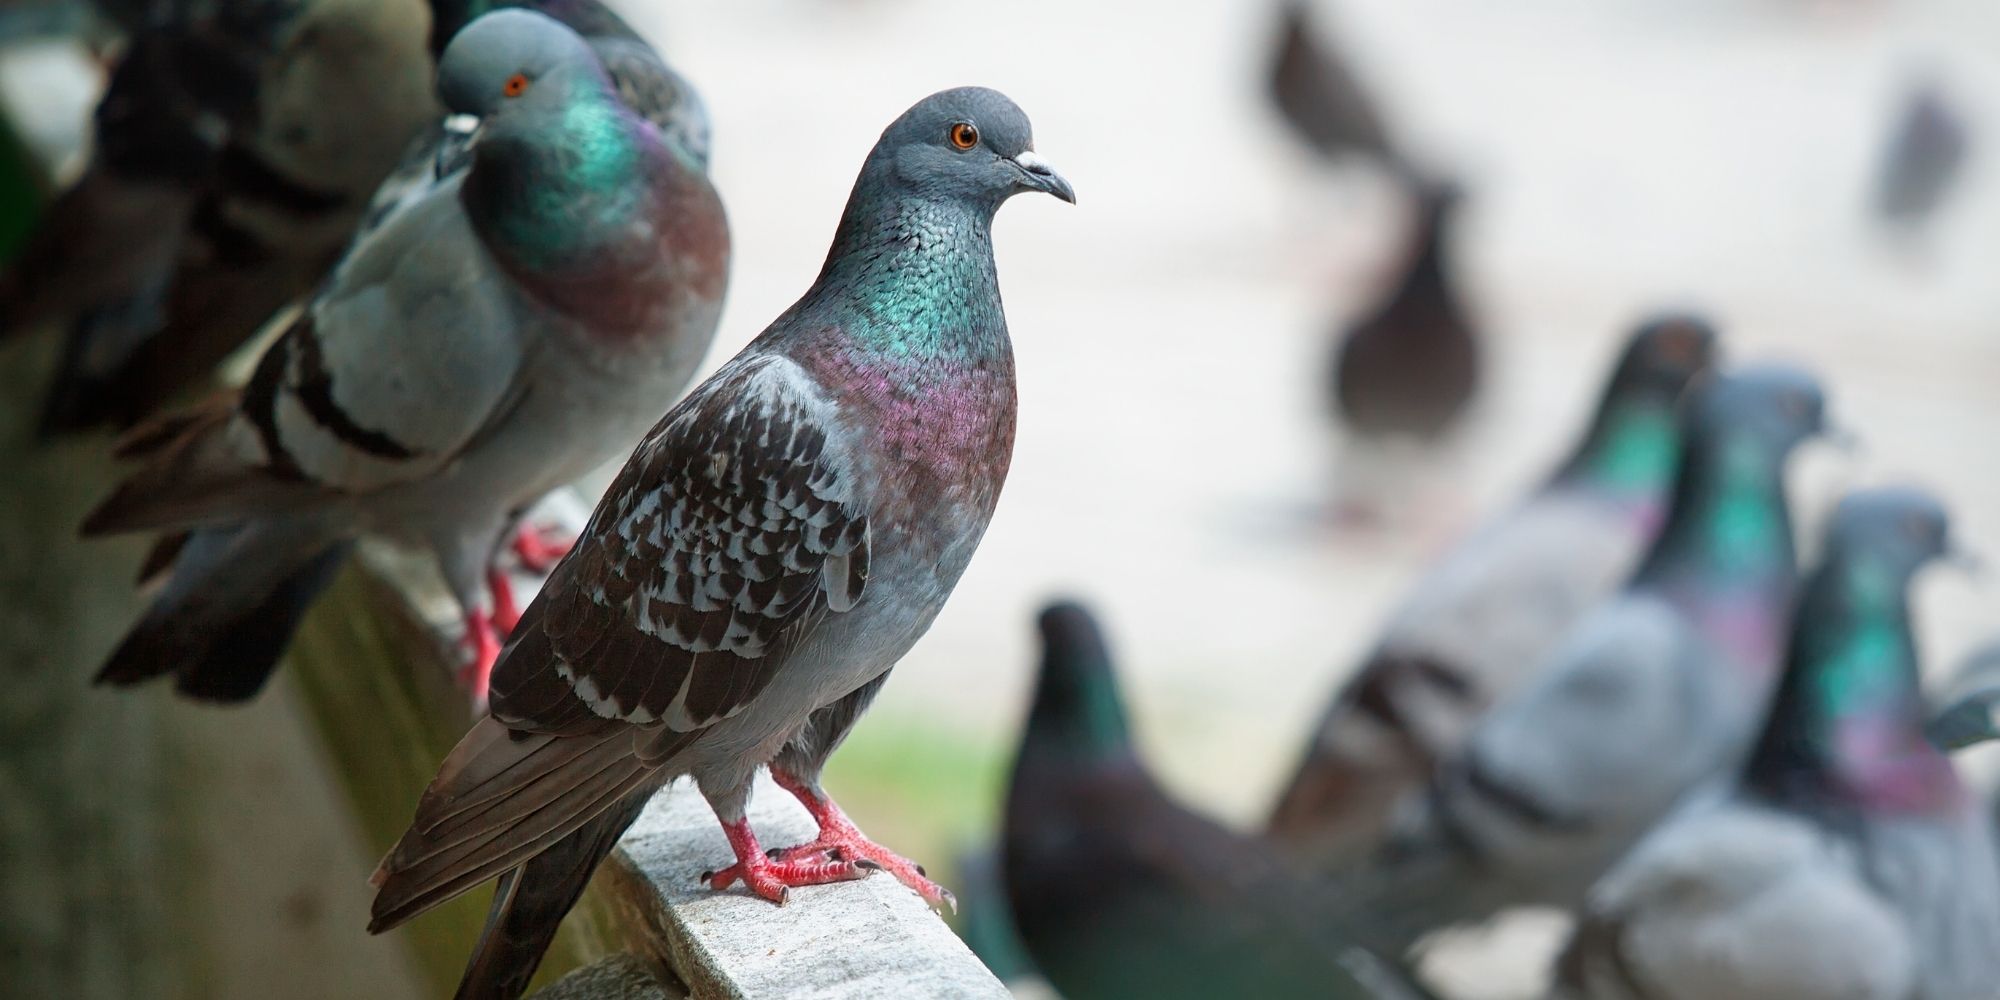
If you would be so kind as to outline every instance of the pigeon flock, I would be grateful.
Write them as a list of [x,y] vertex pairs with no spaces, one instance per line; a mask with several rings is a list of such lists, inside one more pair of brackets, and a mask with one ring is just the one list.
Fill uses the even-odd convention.
[[[963,86],[922,97],[885,128],[860,167],[817,279],[759,335],[697,385],[738,259],[709,162],[711,119],[697,88],[600,0],[188,0],[96,5],[120,34],[82,169],[0,270],[0,336],[63,338],[37,426],[45,439],[112,427],[127,475],[79,524],[85,536],[145,534],[148,605],[95,675],[117,687],[167,678],[189,699],[240,704],[263,690],[310,606],[364,535],[433,557],[466,627],[459,681],[481,716],[446,757],[373,877],[372,934],[492,882],[493,901],[456,993],[461,1000],[521,998],[565,915],[653,794],[686,776],[707,800],[730,845],[701,881],[783,905],[791,889],[886,875],[945,913],[959,902],[926,868],[866,836],[821,784],[827,761],[943,608],[993,520],[1014,453],[1017,376],[990,230],[1014,195],[1077,196],[1036,148],[1028,115],[997,90]],[[998,922],[1027,965],[1069,1000],[1230,996],[1418,1000],[1446,996],[1421,968],[1432,935],[1532,906],[1560,910],[1574,923],[1546,977],[1549,997],[1589,1000],[1997,1000],[2000,992],[2000,812],[1951,754],[2000,737],[2000,648],[1968,658],[1950,688],[1928,689],[1913,629],[1912,578],[1933,563],[1968,562],[1941,499],[1914,487],[1856,487],[1817,525],[1794,516],[1785,473],[1801,450],[1842,441],[1835,388],[1800,366],[1733,360],[1705,315],[1661,311],[1631,328],[1588,420],[1534,488],[1443,552],[1390,613],[1313,728],[1261,831],[1231,830],[1167,793],[1140,758],[1100,624],[1080,603],[1052,603],[1038,619],[1042,659],[1002,807],[995,872],[965,918]],[[1282,2],[1264,96],[1316,159],[1372,164],[1408,198],[1412,223],[1376,305],[1337,321],[1326,392],[1351,443],[1437,445],[1467,420],[1497,345],[1452,277],[1450,237],[1468,189],[1409,154],[1305,2]],[[1940,209],[1966,150],[1961,123],[1929,83],[1912,94],[1883,164],[1874,209],[1889,226],[1912,230]],[[543,495],[624,459],[578,538],[555,538],[523,517]],[[745,810],[762,769],[818,824],[810,842],[766,846]],[[199,399],[239,349],[257,357],[242,385]],[[548,573],[538,593],[516,596],[505,561]]]

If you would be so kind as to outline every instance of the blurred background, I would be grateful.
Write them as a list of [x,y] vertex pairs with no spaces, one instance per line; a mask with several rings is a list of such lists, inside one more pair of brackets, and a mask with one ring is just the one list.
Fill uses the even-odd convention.
[[[1445,247],[1450,281],[1475,328],[1487,367],[1470,409],[1442,445],[1417,454],[1384,513],[1343,510],[1344,442],[1325,395],[1338,328],[1388,295],[1409,253],[1413,204],[1393,174],[1365,156],[1327,161],[1289,130],[1267,92],[1282,6],[1271,2],[792,0],[686,3],[615,3],[705,95],[715,124],[713,176],[728,206],[737,251],[726,310],[708,365],[720,365],[813,280],[859,162],[886,122],[927,92],[973,82],[1006,91],[1034,118],[1038,151],[1076,185],[1078,206],[1027,198],[1000,214],[994,241],[1020,372],[1020,427],[1012,474],[991,531],[953,598],[831,766],[830,790],[870,833],[960,886],[955,860],[990,840],[1036,658],[1031,616],[1053,594],[1088,598],[1102,615],[1118,653],[1143,752],[1176,795],[1236,826],[1258,823],[1326,700],[1416,573],[1447,544],[1532,484],[1567,448],[1631,325],[1659,307],[1693,308],[1717,324],[1729,359],[1795,359],[1825,377],[1833,416],[1865,442],[1858,456],[1809,448],[1793,482],[1802,545],[1842,486],[1897,478],[1935,487],[1973,546],[1999,557],[2000,281],[2000,7],[1975,0],[1316,0],[1311,25],[1361,83],[1402,154],[1427,175],[1453,178],[1465,194]],[[222,947],[201,974],[211,996],[255,996],[282,979],[293,996],[399,995],[393,949],[356,938],[372,855],[324,794],[258,773],[315,774],[325,752],[286,723],[294,685],[286,673],[258,705],[217,718],[147,690],[143,711],[104,691],[37,695],[58,683],[79,688],[130,612],[117,584],[103,583],[51,613],[52,592],[135,547],[21,541],[70,529],[96,493],[64,472],[101,438],[19,463],[41,508],[10,510],[0,579],[9,687],[0,790],[10,893],[35,842],[93,835],[53,829],[17,803],[94,751],[74,730],[43,734],[53,707],[171,730],[185,755],[132,762],[129,769],[220,767],[244,786],[131,849],[141,865],[173,865],[175,843],[239,861],[241,886],[189,890],[267,944]],[[0,50],[0,99],[23,145],[61,170],[83,143],[100,76],[79,42],[58,35]],[[1966,140],[1935,212],[1915,223],[1886,220],[1875,205],[1885,158],[1918,86],[1944,96]],[[1927,659],[1940,670],[2000,628],[2000,592],[1940,575],[1921,589],[1917,608]],[[34,384],[8,378],[5,454],[28,449]],[[1487,955],[1468,995],[1526,996],[1533,982]],[[50,907],[118,909],[118,886],[42,886]],[[12,343],[0,368],[29,369],[49,346]],[[265,731],[269,765],[231,749],[244,731]],[[226,915],[233,893],[293,922]],[[7,944],[62,936],[50,925],[11,924]],[[295,968],[337,968],[313,986],[283,975]]]

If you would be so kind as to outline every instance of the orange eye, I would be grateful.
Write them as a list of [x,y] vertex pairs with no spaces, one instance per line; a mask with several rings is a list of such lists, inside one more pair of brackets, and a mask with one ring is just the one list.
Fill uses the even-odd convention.
[[508,97],[518,97],[527,91],[529,86],[529,80],[524,74],[516,73],[507,78],[503,85],[503,93]]
[[948,134],[951,144],[959,150],[970,150],[979,142],[979,133],[976,127],[968,122],[958,122],[951,126]]

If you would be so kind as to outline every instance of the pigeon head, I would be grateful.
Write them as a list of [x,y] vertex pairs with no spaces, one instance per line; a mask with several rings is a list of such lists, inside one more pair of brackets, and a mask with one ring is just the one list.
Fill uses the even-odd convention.
[[894,192],[933,201],[962,203],[990,213],[1007,199],[1021,192],[1043,192],[1074,204],[1075,197],[1071,185],[1033,151],[1032,129],[1026,114],[1003,94],[983,87],[962,87],[933,94],[914,105],[885,130],[864,167],[860,187],[878,193]]
[[1829,432],[1824,394],[1817,379],[1805,370],[1783,365],[1762,365],[1742,368],[1712,382],[1697,402],[1693,419],[1697,430],[1709,434],[1724,433],[1736,440],[1754,440],[1782,454],[1808,438]]
[[1621,394],[1644,394],[1669,400],[1677,399],[1697,377],[1709,369],[1717,356],[1717,334],[1707,322],[1693,315],[1667,314],[1647,320],[1633,333],[1619,359],[1612,383],[1612,391]]
[[1561,477],[1632,495],[1647,517],[1658,517],[1659,497],[1672,482],[1683,446],[1679,406],[1691,383],[1708,371],[1716,356],[1716,335],[1706,323],[1691,316],[1667,314],[1644,323],[1631,335],[1617,362],[1582,443],[1561,471]]
[[1124,758],[1131,753],[1126,719],[1107,648],[1095,619],[1080,604],[1058,601],[1040,614],[1039,624],[1043,645],[1043,661],[1024,741],[1023,753],[1045,750],[1068,758]]
[[472,116],[487,122],[520,109],[564,108],[581,91],[601,93],[610,88],[601,64],[585,39],[552,17],[524,9],[505,9],[479,17],[454,36],[438,65],[438,94],[452,113]]
[[598,0],[430,0],[432,19],[431,49],[434,55],[442,55],[450,40],[470,22],[495,10],[517,8],[531,9],[553,17],[584,36],[639,38],[624,21]]
[[1873,573],[1885,583],[1900,589],[1919,570],[1931,562],[1954,554],[1948,516],[1942,504],[1927,492],[1908,488],[1880,488],[1854,492],[1841,500],[1828,524],[1826,562],[1851,566],[1851,572]]

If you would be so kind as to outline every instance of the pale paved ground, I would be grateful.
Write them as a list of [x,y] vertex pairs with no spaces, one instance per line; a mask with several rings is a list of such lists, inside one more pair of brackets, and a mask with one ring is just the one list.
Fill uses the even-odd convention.
[[[1049,593],[1082,594],[1107,613],[1141,712],[1146,748],[1175,787],[1206,807],[1246,823],[1259,814],[1326,693],[1410,575],[1446,536],[1434,529],[1386,538],[1341,537],[1311,526],[1331,460],[1316,393],[1326,315],[1365,296],[1374,257],[1397,238],[1397,208],[1366,183],[1316,174],[1263,108],[1258,87],[1268,10],[1259,3],[1023,2],[999,4],[876,1],[712,4],[660,11],[659,40],[704,88],[717,120],[717,174],[733,214],[739,257],[721,345],[738,346],[794,298],[814,276],[855,167],[883,124],[925,92],[973,81],[1006,90],[1034,116],[1040,150],[1077,185],[1079,206],[1025,198],[1005,210],[995,238],[1021,369],[1022,424],[1012,479],[987,541],[948,609],[881,698],[873,725],[924,719],[1003,741],[1021,712],[1031,665],[1029,617]],[[2000,553],[2000,486],[1991,446],[2000,339],[2000,151],[1977,148],[1962,194],[1921,260],[1884,248],[1861,212],[1889,112],[1912,63],[1934,62],[1988,140],[2000,132],[2000,8],[1976,2],[1903,4],[1422,0],[1349,0],[1324,6],[1415,149],[1462,174],[1475,196],[1455,249],[1457,269],[1487,325],[1499,370],[1448,480],[1463,512],[1485,509],[1535,475],[1573,428],[1619,330],[1654,304],[1699,304],[1720,322],[1735,356],[1807,360],[1831,380],[1834,411],[1870,442],[1859,462],[1810,453],[1799,469],[1801,505],[1822,510],[1842,484],[1905,476],[1944,490],[1972,541]],[[2000,626],[1996,591],[1945,577],[1927,582],[1920,606],[1929,645],[1941,663]]]

